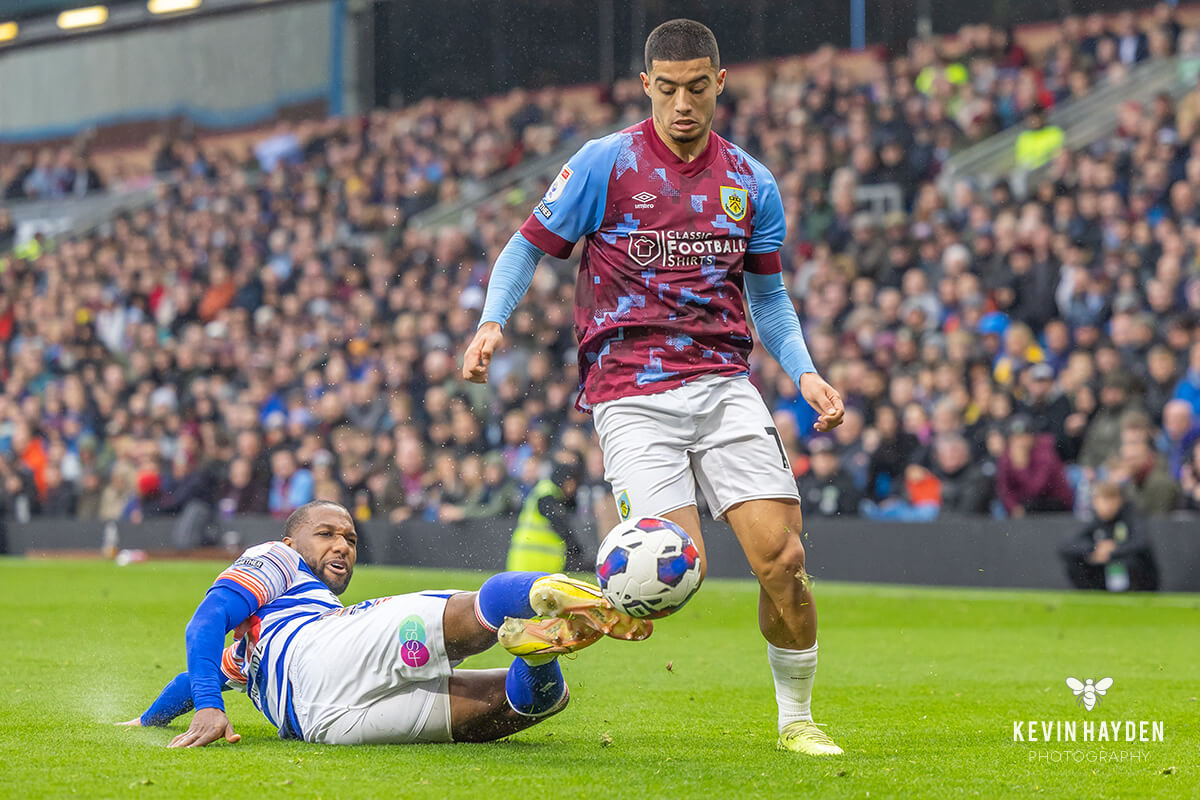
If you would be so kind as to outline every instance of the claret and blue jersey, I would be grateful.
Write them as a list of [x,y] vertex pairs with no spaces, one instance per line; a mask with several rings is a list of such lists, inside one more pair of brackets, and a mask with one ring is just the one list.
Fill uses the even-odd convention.
[[743,271],[766,275],[782,271],[778,252],[787,233],[782,204],[772,173],[739,148],[712,132],[705,151],[691,162],[681,161],[659,138],[650,119],[585,145],[564,167],[520,231],[527,240],[551,255],[565,259],[579,238],[586,238],[576,290],[576,333],[580,342],[581,405],[590,405],[626,396],[661,392],[705,375],[738,375],[748,373],[747,360],[752,344],[743,306]]

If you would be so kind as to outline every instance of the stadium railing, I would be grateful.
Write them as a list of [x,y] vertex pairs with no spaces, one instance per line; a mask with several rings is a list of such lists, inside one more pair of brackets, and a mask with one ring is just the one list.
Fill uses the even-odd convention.
[[81,234],[114,219],[120,214],[143,207],[151,203],[157,195],[159,180],[153,180],[150,184],[98,193],[79,198],[63,198],[14,202],[7,205],[16,228],[15,244],[19,247],[39,233],[48,237],[67,236]]
[[541,184],[547,173],[556,171],[589,139],[602,137],[622,129],[623,124],[573,137],[551,152],[543,156],[526,160],[489,178],[481,188],[460,199],[436,205],[412,217],[409,224],[416,228],[439,227],[464,224],[470,228],[475,209],[480,205],[493,202],[516,189],[525,190],[528,196],[540,196],[547,187]]
[[[1165,91],[1178,101],[1192,86],[1192,82],[1185,82],[1185,71],[1180,68],[1187,61],[1175,57],[1142,64],[1133,69],[1119,82],[1100,84],[1083,99],[1065,103],[1046,116],[1046,124],[1059,126],[1064,132],[1066,148],[1072,149],[1083,148],[1112,134],[1117,128],[1119,109],[1128,100],[1143,100]],[[1016,140],[1025,129],[1022,125],[1016,125],[954,155],[946,162],[938,179],[939,190],[953,198],[952,186],[960,179],[971,178],[984,189],[1002,178],[1007,178],[1015,191],[1022,196],[1029,181],[1047,167],[1031,173],[1018,169],[1015,160]]]

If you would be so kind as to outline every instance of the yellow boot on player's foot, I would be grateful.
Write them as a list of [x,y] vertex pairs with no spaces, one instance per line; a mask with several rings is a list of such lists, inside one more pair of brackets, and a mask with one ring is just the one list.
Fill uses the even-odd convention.
[[779,733],[779,742],[775,746],[782,750],[789,750],[795,753],[803,753],[807,756],[841,756],[842,750],[822,729],[817,727],[817,723],[810,720],[799,720],[795,722],[788,722]]
[[815,756],[825,756],[842,755],[844,751],[823,731],[818,727],[816,723],[808,720],[793,721],[785,726],[778,736],[777,749],[790,751]]
[[532,667],[548,662],[559,655],[570,653],[585,648],[602,638],[603,633],[581,618],[518,619],[507,617],[497,633],[497,640],[510,654],[524,658]]
[[601,632],[614,638],[629,640],[643,640],[650,636],[653,630],[653,622],[632,617],[617,610],[606,600],[598,586],[559,574],[542,576],[533,582],[530,592],[530,603],[536,614],[544,617],[581,618]]

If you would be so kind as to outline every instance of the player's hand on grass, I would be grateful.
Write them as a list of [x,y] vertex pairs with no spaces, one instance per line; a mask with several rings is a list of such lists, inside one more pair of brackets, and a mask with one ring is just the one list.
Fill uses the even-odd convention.
[[462,377],[469,381],[477,383],[486,383],[488,370],[493,355],[503,341],[503,334],[501,326],[494,322],[487,322],[480,326],[465,353],[462,373]]
[[119,726],[132,727],[141,727],[142,725],[140,717],[128,721],[115,723],[115,725]]
[[804,398],[819,415],[814,427],[818,432],[827,432],[841,424],[845,411],[841,396],[836,390],[816,373],[809,372],[802,375],[799,382],[799,389]]
[[204,708],[196,712],[187,731],[174,738],[168,746],[172,748],[181,747],[198,747],[203,746],[223,738],[230,743],[235,743],[241,740],[240,734],[235,733],[223,710],[216,708]]

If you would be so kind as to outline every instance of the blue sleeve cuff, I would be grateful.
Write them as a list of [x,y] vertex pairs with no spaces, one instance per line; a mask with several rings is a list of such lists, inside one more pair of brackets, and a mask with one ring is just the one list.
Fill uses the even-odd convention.
[[[139,718],[143,727],[160,727],[168,724],[177,717],[193,709],[193,700],[191,694],[190,678],[187,672],[181,672],[170,681],[151,705]],[[221,691],[231,688],[228,682],[222,681]]]
[[512,236],[497,259],[490,277],[480,323],[495,322],[503,327],[530,286],[538,263],[545,253],[518,232]]
[[777,360],[791,379],[798,384],[802,374],[817,371],[806,344],[798,317],[783,281],[782,273],[760,274],[746,272],[744,276],[749,310],[759,338],[768,352]]

